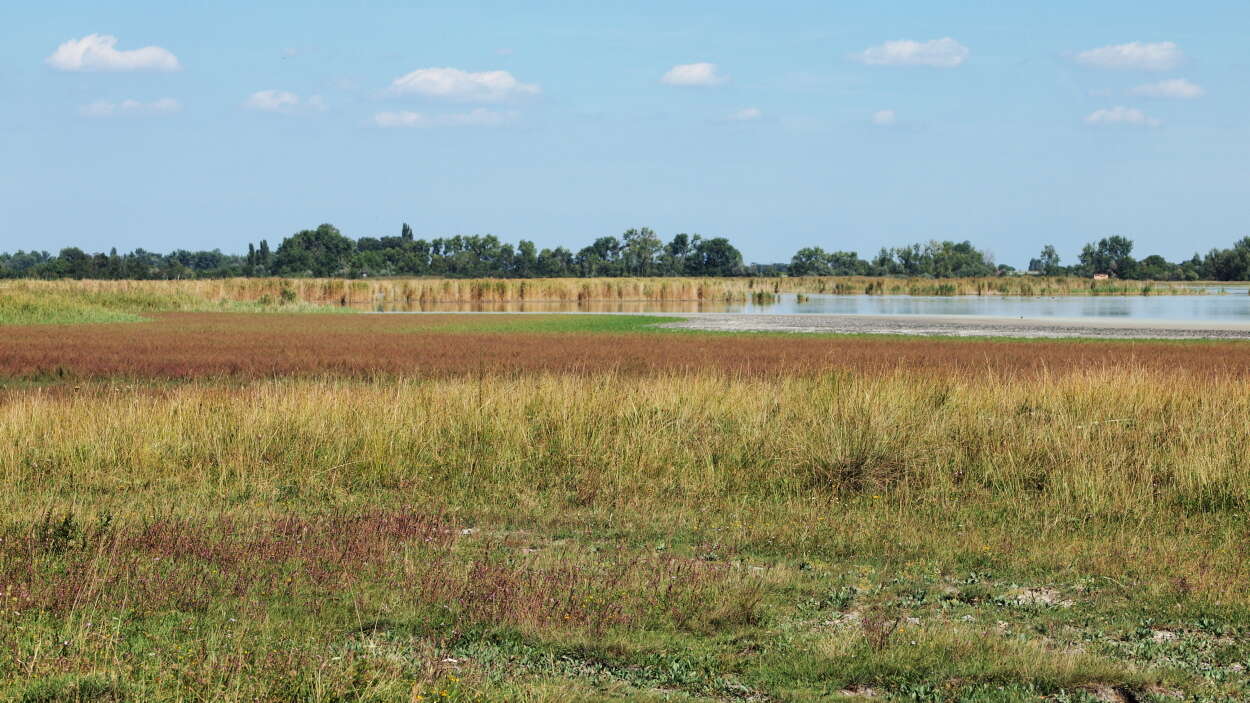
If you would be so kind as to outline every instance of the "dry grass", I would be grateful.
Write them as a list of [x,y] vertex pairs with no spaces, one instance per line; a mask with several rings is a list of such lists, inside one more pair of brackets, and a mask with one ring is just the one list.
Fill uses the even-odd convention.
[[407,279],[346,280],[342,279],[234,279],[179,281],[0,281],[0,298],[23,296],[74,298],[83,302],[128,300],[145,310],[201,310],[241,303],[269,306],[304,304],[374,309],[420,310],[438,304],[468,304],[550,302],[581,304],[600,302],[737,302],[751,300],[767,302],[780,293],[1063,296],[1070,295],[1181,295],[1201,293],[1190,284],[1142,281],[1093,281],[1083,278],[1062,277],[1050,278],[1014,277],[939,280],[913,278],[843,277],[804,277],[792,278]]
[[[908,371],[745,377],[716,372],[479,374],[437,379],[289,379],[227,384],[207,380],[135,391],[106,382],[70,389],[11,389],[0,402],[0,598],[0,690],[19,700],[419,700],[530,699],[546,690],[581,690],[605,700],[681,694],[696,700],[820,700],[824,691],[873,689],[934,700],[1033,700],[1103,688],[1141,692],[1155,684],[1233,701],[1248,689],[1232,664],[1249,654],[1250,543],[1245,540],[1250,379],[1129,367],[1001,378]],[[1151,634],[1158,628],[1186,633],[1164,649]]]
[[[107,510],[123,518],[174,501],[182,508],[213,512],[231,501],[308,491],[333,506],[382,491],[419,496],[438,509],[453,506],[502,518],[558,524],[590,518],[658,530],[687,528],[714,505],[721,519],[738,520],[760,509],[805,516],[843,498],[882,500],[881,509],[868,514],[900,520],[890,531],[925,541],[918,550],[967,548],[964,538],[918,537],[932,525],[930,511],[947,512],[962,504],[980,516],[999,510],[1043,521],[1059,540],[1082,536],[1067,520],[1156,525],[1140,534],[1163,538],[1196,517],[1235,514],[1250,507],[1243,458],[1250,454],[1250,382],[1244,379],[1199,380],[1182,374],[1155,374],[1129,369],[983,384],[977,379],[936,379],[912,372],[866,377],[842,374],[790,379],[731,379],[708,373],[635,379],[617,375],[497,377],[379,382],[285,381],[231,388],[201,383],[145,395],[102,390],[68,395],[35,390],[10,392],[0,416],[0,478],[10,490],[1,503],[8,515],[23,515],[34,505],[76,510]],[[1184,569],[1192,589],[1241,600],[1250,589],[1250,552],[1231,542],[1214,552],[1134,554],[1132,569],[1159,578]],[[987,523],[994,545],[1014,534],[1006,561],[1052,560],[1062,553],[1030,536]],[[795,533],[768,536],[789,543],[840,538],[871,541],[874,536],[830,527],[809,538]],[[1110,566],[1130,569],[1123,557],[1104,556]]]

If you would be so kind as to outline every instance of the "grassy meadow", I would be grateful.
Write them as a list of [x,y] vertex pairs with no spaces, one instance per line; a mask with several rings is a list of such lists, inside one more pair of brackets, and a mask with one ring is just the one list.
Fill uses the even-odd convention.
[[[280,302],[221,311],[190,301],[181,311],[116,302],[103,308],[149,321],[9,325],[0,341],[0,699],[20,701],[1212,701],[1250,700],[1250,353],[1239,343],[1072,342],[710,334],[656,329],[662,318],[242,314],[283,309]],[[74,304],[121,290],[66,290]]]

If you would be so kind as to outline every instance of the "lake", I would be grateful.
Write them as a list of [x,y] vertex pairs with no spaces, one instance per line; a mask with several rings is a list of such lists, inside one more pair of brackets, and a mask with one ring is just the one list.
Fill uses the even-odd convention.
[[384,312],[442,312],[677,313],[824,314],[851,315],[943,315],[1045,319],[1132,319],[1137,320],[1250,322],[1250,298],[1245,287],[1210,287],[1205,295],[1183,296],[1091,296],[1056,297],[857,295],[809,295],[801,302],[796,295],[782,295],[776,302],[763,304],[750,302],[724,303],[685,301],[522,302],[514,303],[445,303],[429,304],[413,309],[389,309]]

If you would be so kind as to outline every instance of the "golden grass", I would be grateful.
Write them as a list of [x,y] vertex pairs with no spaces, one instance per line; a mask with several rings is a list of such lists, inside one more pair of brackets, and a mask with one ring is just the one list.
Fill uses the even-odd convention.
[[181,281],[0,281],[0,301],[10,295],[71,296],[87,303],[103,301],[130,303],[129,311],[221,309],[223,305],[242,303],[278,306],[298,303],[373,309],[417,309],[438,304],[473,304],[539,302],[575,304],[598,302],[697,302],[718,303],[754,300],[767,303],[771,296],[787,293],[953,295],[1015,295],[1022,296],[1196,294],[1201,292],[1188,284],[1141,281],[1093,281],[1083,278],[1061,277],[1054,278],[1010,277],[942,280],[909,278],[839,277],[802,277],[790,278],[403,279],[346,280],[342,279],[224,279]]
[[[401,376],[375,381],[331,377],[141,385],[102,380],[75,386],[8,389],[0,405],[0,641],[0,692],[21,700],[407,701],[536,700],[574,689],[601,701],[674,694],[693,700],[822,700],[838,689],[902,696],[927,691],[974,700],[1082,700],[1080,691],[1191,687],[1214,700],[1236,700],[1248,683],[1230,664],[1243,656],[1250,597],[1250,544],[1244,538],[1250,501],[1244,458],[1250,454],[1250,379],[1125,365],[995,378],[907,370],[748,376],[713,370],[634,374],[606,372]],[[1174,646],[1155,643],[1153,628],[1184,632]]]
[[[753,521],[764,512],[808,515],[838,499],[880,501],[881,513],[899,521],[890,531],[923,540],[934,510],[1027,516],[1066,539],[1084,536],[1075,526],[1094,519],[1168,533],[1196,517],[1250,509],[1244,458],[1250,454],[1250,381],[1204,380],[1120,370],[984,384],[968,379],[929,380],[911,373],[866,377],[842,374],[789,380],[733,380],[712,373],[633,378],[617,376],[544,376],[392,382],[276,381],[232,389],[198,384],[139,395],[100,388],[80,395],[12,390],[0,411],[0,479],[8,488],[0,504],[11,517],[49,506],[137,515],[158,505],[212,512],[246,496],[274,496],[291,485],[333,505],[392,490],[434,504],[524,521],[606,520],[661,530],[691,528],[696,520]],[[1250,589],[1250,554],[1230,544],[1231,552],[1153,555],[1138,566],[1157,575],[1182,563],[1219,573],[1196,577],[1198,585],[1241,600]],[[1008,560],[1052,559],[1057,555],[1035,536],[1021,535]]]

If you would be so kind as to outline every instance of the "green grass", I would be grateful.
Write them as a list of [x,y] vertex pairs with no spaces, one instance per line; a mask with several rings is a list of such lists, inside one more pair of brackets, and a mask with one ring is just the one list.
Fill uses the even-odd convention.
[[[446,313],[426,313],[437,321],[430,327],[421,326],[420,330],[435,330],[439,332],[548,333],[626,333],[649,332],[685,332],[656,326],[661,324],[681,321],[681,316],[663,316],[620,314],[558,314],[476,313],[468,314]],[[395,314],[402,317],[402,313]]]
[[77,289],[64,286],[44,289],[17,282],[0,287],[0,325],[30,325],[141,322],[146,314],[165,312],[352,312],[345,308],[284,301],[245,302],[204,300],[187,293],[175,292],[94,290],[85,284]]
[[37,296],[19,293],[11,294],[0,295],[0,325],[76,324],[110,322],[134,322],[143,319],[140,315],[93,301],[69,300],[60,297],[48,296]]

